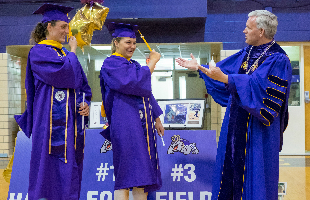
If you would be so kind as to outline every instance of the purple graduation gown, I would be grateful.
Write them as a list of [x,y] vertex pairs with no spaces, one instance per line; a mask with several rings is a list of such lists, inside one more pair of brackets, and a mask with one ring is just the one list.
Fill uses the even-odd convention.
[[[85,102],[89,103],[91,99],[91,90],[88,84],[86,77],[75,53],[69,52],[64,48],[60,49],[54,46],[43,44],[37,44],[29,51],[25,84],[27,95],[27,110],[20,116],[14,116],[17,122],[25,134],[29,137],[32,135],[32,148],[30,166],[28,200],[37,200],[44,197],[48,200],[75,200],[79,199],[83,165],[84,133],[81,123],[82,116],[78,113],[79,105],[83,99],[83,91],[85,94]],[[87,124],[87,117],[84,123]]]
[[136,187],[144,187],[146,192],[154,191],[160,189],[162,183],[157,154],[156,139],[156,133],[153,121],[163,113],[153,96],[151,90],[151,74],[148,66],[142,66],[137,62],[133,60],[128,61],[126,58],[114,55],[109,56],[111,57],[106,58],[101,69],[100,77],[103,103],[110,126],[101,134],[107,139],[111,141],[113,146],[113,160],[115,179],[115,190]]
[[[247,69],[245,63],[251,46],[248,47],[216,64],[226,74],[228,74],[228,85],[211,79],[200,71],[199,72],[201,76],[204,80],[209,94],[211,94],[216,102],[227,108],[224,119],[219,140],[213,184],[212,200],[227,200],[231,199],[254,200],[278,200],[279,162],[279,151],[281,151],[283,140],[283,134],[288,122],[288,102],[292,73],[291,65],[289,59],[283,49],[276,42],[260,60],[256,69],[246,74]],[[252,48],[250,55],[249,66],[253,66],[252,65],[270,43]]]

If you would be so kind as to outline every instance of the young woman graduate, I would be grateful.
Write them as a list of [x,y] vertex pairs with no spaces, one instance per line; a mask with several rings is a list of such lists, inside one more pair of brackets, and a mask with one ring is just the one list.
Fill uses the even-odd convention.
[[[66,37],[69,32],[69,27],[67,14],[74,8],[50,4],[44,4],[33,14],[43,14],[43,20],[37,25],[32,33],[32,38],[37,44],[29,51],[25,84],[27,95],[27,110],[20,116],[14,116],[17,122],[23,131],[29,138],[32,134],[32,148],[30,166],[28,200],[37,200],[41,198],[45,198],[49,200],[75,200],[79,199],[83,164],[83,154],[85,130],[82,126],[82,116],[88,116],[89,110],[88,105],[91,99],[91,90],[88,84],[86,77],[75,53],[77,47],[77,43],[74,37],[70,38],[69,45],[71,48],[71,52],[62,47]],[[85,102],[83,107],[83,93],[85,93]]]
[[113,160],[115,180],[115,195],[114,199],[121,200],[128,200],[129,196],[129,189],[132,189],[134,200],[146,200],[148,192],[157,190],[161,187],[162,183],[157,154],[156,139],[156,129],[159,135],[164,135],[164,129],[159,118],[162,112],[153,95],[151,89],[151,75],[154,71],[155,65],[160,59],[160,54],[153,50],[150,54],[150,61],[147,66],[142,66],[137,62],[131,58],[136,48],[136,36],[137,26],[110,23],[108,26],[109,31],[114,31],[112,43],[112,55],[104,60],[100,75],[103,104],[109,124],[109,127],[101,133],[105,138],[111,141],[113,146]]

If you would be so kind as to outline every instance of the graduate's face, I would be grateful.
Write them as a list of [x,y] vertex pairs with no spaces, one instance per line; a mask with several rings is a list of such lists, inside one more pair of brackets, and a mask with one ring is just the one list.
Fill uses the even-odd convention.
[[48,31],[48,33],[46,37],[48,40],[52,40],[57,41],[61,43],[64,43],[66,40],[66,35],[69,34],[69,24],[67,22],[61,21],[57,21],[54,27],[53,25],[52,27],[51,23],[48,23],[47,29]]
[[262,38],[263,33],[263,29],[258,29],[257,26],[256,21],[256,17],[249,17],[249,18],[246,23],[246,27],[243,32],[244,34],[245,32],[245,37],[246,41],[245,42],[250,45],[256,46],[260,45],[260,41]]
[[116,53],[122,54],[127,59],[132,57],[134,52],[136,48],[136,38],[124,37],[119,41],[120,42],[115,41],[116,51]]

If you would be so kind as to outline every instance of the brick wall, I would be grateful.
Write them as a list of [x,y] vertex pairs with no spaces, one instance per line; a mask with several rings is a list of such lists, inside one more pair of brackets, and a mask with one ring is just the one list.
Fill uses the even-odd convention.
[[7,157],[12,155],[16,136],[19,129],[17,124],[14,118],[14,114],[21,114],[21,62],[21,58],[16,57],[12,57],[6,53],[0,53],[0,157]]

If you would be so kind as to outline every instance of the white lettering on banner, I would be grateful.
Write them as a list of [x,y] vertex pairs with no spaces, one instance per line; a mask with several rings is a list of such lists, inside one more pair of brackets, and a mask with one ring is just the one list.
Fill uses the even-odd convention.
[[196,174],[194,173],[195,169],[195,165],[191,164],[186,164],[184,167],[184,169],[186,169],[190,168],[192,170],[188,171],[188,174],[191,175],[190,178],[188,176],[184,176],[184,179],[188,182],[194,182],[192,181],[196,180]]
[[[114,166],[113,165],[109,167],[111,168],[109,169],[113,169],[114,171]],[[113,172],[113,181],[115,181],[115,176]]]
[[[94,195],[98,195],[98,191],[88,191],[87,194],[87,200],[109,200],[113,200],[113,196],[111,192],[109,191],[102,191],[100,194],[100,195],[99,199],[98,199],[95,197],[92,196]],[[107,197],[107,198],[104,197],[108,196]]]
[[[175,192],[175,194],[176,198],[174,199],[174,192],[168,192],[169,198],[167,199],[167,192],[156,192],[156,200],[189,200],[193,200],[193,192]],[[211,200],[212,193],[207,191],[201,191],[200,194],[200,200]],[[205,198],[207,195],[208,199]],[[187,198],[186,196],[187,194]]]
[[105,200],[105,197],[107,194],[107,199],[106,200],[112,200],[112,193],[109,191],[105,191],[101,192],[100,196],[100,200]]
[[193,192],[188,192],[188,199],[182,199],[184,198],[181,199],[181,196],[186,196],[186,192],[176,192],[176,200],[189,200],[193,200],[192,196],[193,198]]
[[206,199],[205,198],[207,195],[208,197],[208,199],[207,200],[209,200],[211,200],[212,192],[205,191],[201,191],[200,194],[200,200],[206,200]]
[[172,168],[173,173],[171,173],[172,178],[173,176],[173,181],[177,180],[175,179],[178,178],[177,181],[180,181],[180,177],[184,176],[183,175],[182,171],[183,172],[182,164],[179,164],[179,169],[176,163],[174,168]]
[[[15,193],[10,193],[9,196],[10,197],[9,200],[22,200],[22,195],[23,197],[22,193],[18,193],[16,199],[15,198]],[[28,194],[27,192],[25,199],[23,200],[28,200]]]
[[[108,168],[108,163],[105,163],[105,165],[103,168],[103,164],[102,162],[99,168],[97,168],[98,172],[98,173],[95,174],[98,176],[97,182],[98,180],[99,182],[101,177],[101,181],[105,181],[105,177],[108,175],[108,171],[111,169],[114,169],[114,166],[113,165],[109,167]],[[115,181],[115,177],[113,172],[113,181]]]
[[87,200],[97,200],[97,198],[93,198],[93,195],[98,195],[98,191],[88,191],[87,194]]
[[[176,163],[175,166],[172,170],[171,176],[173,177],[173,181],[180,181],[182,176],[184,176],[184,179],[188,182],[192,182],[196,180],[196,175],[194,171],[195,171],[195,165],[191,164],[186,164],[183,169],[183,167],[182,164],[179,164],[179,167]],[[187,172],[190,176],[191,177],[185,176],[183,174],[184,169],[188,169],[189,168],[191,169]]]

